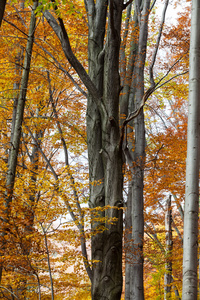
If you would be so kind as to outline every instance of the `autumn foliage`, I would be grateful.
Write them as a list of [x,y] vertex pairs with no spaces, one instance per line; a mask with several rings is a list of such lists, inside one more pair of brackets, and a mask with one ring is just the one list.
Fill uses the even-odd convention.
[[[9,213],[9,219],[5,221],[4,201],[6,190],[6,177],[11,143],[13,123],[18,99],[30,19],[30,3],[22,1],[8,1],[1,29],[0,49],[0,174],[1,235],[0,266],[2,270],[2,277],[0,287],[0,299],[91,299],[90,292],[91,284],[86,271],[86,264],[99,264],[82,254],[83,239],[89,254],[91,234],[90,225],[91,219],[99,218],[99,212],[93,212],[88,208],[89,186],[86,127],[85,120],[87,91],[74,70],[64,57],[59,40],[48,24],[42,13],[42,9],[53,9],[47,0],[42,7],[37,8],[37,21],[22,130],[15,183]],[[173,64],[171,71],[166,77],[166,84],[155,90],[147,102],[145,109],[146,137],[146,155],[144,169],[144,211],[145,219],[144,264],[145,299],[163,299],[165,266],[167,257],[172,261],[173,290],[177,290],[181,296],[183,203],[184,199],[187,114],[188,80],[189,8],[179,15],[176,25],[165,26],[161,47],[166,58],[159,57],[156,73],[156,82],[165,75]],[[83,1],[62,1],[54,16],[61,16],[65,21],[72,49],[85,68],[88,69],[87,54],[87,17]],[[165,225],[166,199],[172,195],[172,204],[173,250],[171,254],[165,252]],[[152,19],[149,26],[153,29],[149,38],[148,55],[150,60],[155,42],[157,19]],[[127,195],[131,171],[129,167],[124,164],[124,203]],[[124,242],[124,265],[127,252],[132,250]],[[126,39],[127,55],[130,51],[130,35]],[[146,76],[145,80],[148,87],[147,71],[149,66],[147,62],[145,68]],[[125,28],[125,16],[123,22],[122,35]],[[131,132],[127,139],[135,139]],[[115,222],[114,218],[105,221],[110,223]],[[99,226],[98,232],[106,229]],[[172,291],[172,299],[177,299]],[[124,241],[128,234],[124,232]]]

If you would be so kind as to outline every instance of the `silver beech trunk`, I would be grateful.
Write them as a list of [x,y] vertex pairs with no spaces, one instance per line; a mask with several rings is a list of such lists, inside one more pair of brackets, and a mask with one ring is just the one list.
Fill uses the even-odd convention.
[[197,0],[192,0],[191,27],[190,50],[189,82],[189,106],[188,125],[187,148],[186,175],[186,192],[185,199],[184,222],[183,254],[183,283],[182,300],[192,300],[197,299],[197,262],[198,240],[198,224],[199,202],[199,139],[200,93],[200,17],[199,19],[200,11],[200,2]]
[[165,218],[165,224],[166,244],[166,258],[165,269],[166,269],[164,277],[164,300],[168,300],[171,299],[171,295],[172,277],[172,252],[173,248],[172,231],[172,213],[171,198],[171,194],[167,200]]
[[[129,185],[129,195],[127,201],[127,207],[131,209],[131,217],[129,211],[127,214],[127,227],[132,229],[130,245],[126,263],[125,286],[125,300],[131,300],[135,299],[140,300],[144,300],[143,275],[143,249],[144,227],[143,204],[143,188],[144,184],[143,180],[144,174],[145,150],[145,129],[143,109],[142,108],[138,115],[130,124],[133,130],[127,129],[128,133],[133,132],[134,139],[132,139],[125,137],[127,140],[125,150],[126,159],[132,174],[132,179]],[[129,97],[124,96],[122,100],[121,113],[127,115],[138,109],[142,101],[144,94],[144,68],[146,57],[146,50],[148,34],[148,21],[150,9],[150,0],[134,2],[135,8],[134,22],[135,26],[134,31],[138,30],[139,32],[137,40],[133,40],[131,47],[132,47],[127,70],[127,77],[125,82],[129,82],[129,89],[127,90],[127,85],[124,85]],[[132,80],[129,79],[131,75]]]

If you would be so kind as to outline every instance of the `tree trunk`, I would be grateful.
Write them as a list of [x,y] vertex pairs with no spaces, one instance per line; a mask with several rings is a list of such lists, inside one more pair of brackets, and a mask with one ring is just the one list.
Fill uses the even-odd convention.
[[200,2],[196,0],[192,0],[191,27],[190,50],[189,88],[189,106],[188,125],[187,148],[186,175],[186,194],[185,199],[184,222],[183,254],[183,283],[182,300],[192,300],[197,299],[197,262],[198,240],[198,223],[199,201],[199,130],[200,100],[200,36],[199,32],[200,26]]
[[[87,135],[88,155],[89,167],[90,189],[90,195],[89,204],[90,208],[95,210],[95,208],[101,206],[101,207],[105,206],[104,170],[101,150],[102,148],[102,125],[101,116],[98,107],[91,94],[89,92],[87,104]],[[104,56],[103,49],[104,45],[105,29],[107,10],[107,6],[103,1],[96,4],[96,7],[88,5],[87,9],[88,13],[89,32],[88,39],[88,50],[89,76],[97,88],[101,96],[103,95],[103,82],[104,60]],[[104,255],[103,251],[104,245],[104,233],[101,228],[99,233],[99,228],[104,227],[104,222],[94,222],[94,215],[92,215],[91,227],[92,229],[92,260],[96,261],[96,262],[93,268],[92,293],[93,297],[101,293],[99,290],[99,286],[103,265]],[[101,211],[97,214],[99,218],[105,218],[105,211]]]
[[[135,138],[134,143],[134,148],[130,148],[129,152],[131,152],[133,161],[132,176],[132,192],[131,190],[132,198],[132,246],[133,250],[132,254],[130,284],[130,295],[126,294],[127,299],[134,300],[132,299],[142,300],[144,299],[143,276],[143,249],[144,227],[143,204],[143,185],[145,150],[145,129],[143,109],[142,109],[138,116],[134,120],[134,134]],[[131,94],[130,92],[129,102],[134,101],[134,109],[138,108],[144,95],[144,68],[146,57],[146,51],[148,31],[148,22],[150,1],[148,0],[143,3],[145,4],[140,3],[139,7],[141,7],[141,18],[139,18],[139,36],[137,48],[137,52],[133,75],[135,79],[133,80]]]
[[[2,233],[2,238],[6,235],[9,217],[9,207],[12,200],[13,192],[14,185],[16,172],[17,160],[19,149],[21,134],[22,123],[23,119],[24,109],[26,97],[28,82],[30,67],[34,37],[35,26],[36,22],[35,14],[34,12],[39,2],[35,1],[33,7],[30,24],[27,44],[22,75],[20,90],[19,97],[17,105],[16,118],[14,126],[14,130],[12,134],[11,147],[9,155],[8,164],[8,169],[6,179],[6,188],[4,206],[5,206],[4,217],[4,223]],[[0,281],[2,274],[2,268],[1,266],[0,275]],[[6,246],[4,245],[2,249]]]
[[[92,279],[92,300],[120,300],[122,288],[122,243],[123,225],[122,210],[119,208],[123,205],[122,196],[123,181],[122,166],[122,152],[119,119],[119,96],[120,92],[119,59],[121,20],[123,7],[123,0],[109,0],[109,8],[106,0],[100,0],[95,2],[86,0],[85,3],[88,16],[89,34],[88,49],[89,71],[89,76],[72,51],[64,24],[62,19],[58,18],[59,25],[50,13],[46,11],[44,14],[47,20],[59,38],[65,55],[69,62],[75,69],[88,90],[87,123],[87,135],[89,166],[90,186],[90,197],[89,204],[95,213],[96,208],[105,207],[104,212],[97,216],[104,217],[106,219],[99,221],[92,220],[92,259],[96,260],[92,270],[93,274]],[[108,15],[108,21],[107,34],[105,39],[106,23]]]
[[125,234],[124,241],[125,261],[125,298],[126,300],[130,300],[130,287],[131,283],[132,255],[133,251],[132,246],[132,182],[130,182],[129,185],[128,195],[126,212],[125,219]]
[[172,274],[172,257],[171,259],[173,243],[172,240],[172,220],[171,201],[171,194],[167,200],[167,204],[165,216],[165,222],[166,242],[166,267],[165,265],[166,270],[164,278],[164,285],[165,283],[164,292],[164,299],[167,300],[171,299],[171,294]]
[[[103,76],[98,84],[97,88],[99,88],[103,78],[103,91],[102,98],[104,109],[99,112],[100,116],[100,126],[101,130],[97,145],[101,145],[100,151],[96,147],[91,150],[91,145],[88,144],[88,155],[91,167],[92,163],[91,160],[93,150],[100,152],[103,164],[103,177],[99,179],[103,180],[103,188],[105,195],[103,199],[103,205],[116,208],[105,208],[105,230],[100,235],[100,240],[98,235],[93,237],[92,250],[94,260],[96,252],[100,256],[100,261],[97,268],[94,266],[93,271],[92,294],[92,299],[96,300],[105,299],[116,300],[121,298],[122,284],[122,233],[123,229],[122,210],[118,209],[122,204],[122,188],[123,184],[122,165],[122,150],[120,146],[119,111],[119,94],[120,90],[119,67],[120,32],[121,28],[122,0],[117,1],[110,1],[109,10],[109,16],[106,43],[101,57],[103,64],[102,74]],[[95,132],[89,125],[87,131],[89,143]],[[90,169],[90,174],[98,174],[98,170],[94,171],[93,165]],[[108,220],[116,217],[116,221],[109,225]],[[92,202],[94,209],[101,204],[97,202]],[[96,198],[96,193],[90,193],[91,200]],[[106,4],[103,0],[102,4]],[[102,67],[100,64],[98,68]]]
[[39,2],[35,1],[34,4],[31,19],[27,44],[25,57],[21,83],[19,97],[17,107],[15,126],[13,136],[8,164],[8,170],[6,184],[6,189],[7,187],[5,206],[7,209],[12,199],[13,189],[14,185],[16,170],[17,162],[17,158],[18,154],[21,135],[21,130],[23,118],[25,103],[29,77],[30,67],[32,52],[34,37],[35,25],[36,23],[35,12],[34,12]]

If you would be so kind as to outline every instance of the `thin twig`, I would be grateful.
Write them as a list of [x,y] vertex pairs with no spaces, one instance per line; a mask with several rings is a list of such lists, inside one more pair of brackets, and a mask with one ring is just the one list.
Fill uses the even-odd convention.
[[84,260],[84,264],[89,277],[92,282],[92,271],[89,264],[86,246],[86,242],[84,228],[84,214],[81,208],[77,191],[75,187],[75,182],[74,178],[70,172],[69,170],[68,151],[66,143],[63,134],[61,126],[59,121],[58,116],[55,105],[54,106],[53,96],[51,88],[51,82],[49,72],[47,72],[47,74],[49,85],[49,92],[50,100],[52,105],[53,111],[60,136],[65,156],[65,163],[67,167],[69,177],[70,177],[71,184],[73,191],[74,196],[76,205],[79,213],[80,219],[81,219],[77,226],[79,229],[80,233],[81,245],[82,253]]
[[[156,90],[160,88],[164,85],[168,83],[175,78],[177,78],[178,77],[186,74],[189,73],[189,70],[186,71],[182,73],[177,74],[173,76],[168,80],[167,80],[163,83],[162,84],[157,86],[155,89]],[[167,76],[165,76],[158,82],[162,82],[160,81],[162,80]]]
[[87,98],[87,94],[79,85],[72,76],[58,61],[55,57],[55,56],[42,46],[36,42],[34,43],[39,47],[47,54],[52,58],[57,65],[58,68],[62,71],[64,71],[62,72],[68,76],[68,77],[72,82],[77,89]]
[[48,268],[50,281],[51,287],[51,299],[54,300],[54,292],[53,281],[51,269],[50,258],[48,246],[47,237],[45,229],[41,222],[40,221],[40,225],[42,229],[44,236],[45,242],[45,246],[47,253],[47,258]]
[[7,288],[3,286],[0,286],[0,288],[5,289],[7,291],[13,296],[17,299],[20,300],[20,298],[18,298],[18,297],[15,293],[11,291]]

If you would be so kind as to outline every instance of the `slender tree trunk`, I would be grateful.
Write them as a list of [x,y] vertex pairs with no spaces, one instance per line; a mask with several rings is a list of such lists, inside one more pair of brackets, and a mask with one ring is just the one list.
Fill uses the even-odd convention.
[[[8,226],[9,214],[9,207],[12,200],[13,191],[15,179],[16,172],[17,160],[21,135],[21,130],[23,118],[25,103],[27,90],[28,82],[30,67],[34,37],[35,26],[36,22],[35,14],[34,12],[38,4],[38,1],[35,1],[33,7],[33,11],[32,11],[28,38],[24,63],[21,82],[20,90],[16,113],[16,118],[14,126],[14,130],[12,134],[11,147],[9,155],[8,164],[8,169],[6,179],[6,188],[4,206],[5,206],[3,230],[2,231],[2,237],[6,236],[6,230],[7,232],[6,226]],[[0,281],[2,274],[2,265],[0,271]],[[6,247],[4,245],[2,248]]]
[[164,299],[167,300],[171,299],[171,294],[172,274],[172,257],[171,259],[173,243],[172,240],[172,220],[171,201],[171,194],[167,200],[166,212],[165,217],[165,222],[166,242],[166,267],[165,265],[166,270],[164,278],[164,285],[165,283],[164,292]]
[[[139,300],[144,300],[143,273],[143,250],[144,228],[143,203],[143,188],[144,184],[143,180],[144,172],[145,148],[146,141],[145,140],[145,127],[143,109],[140,113],[134,120],[134,127],[135,139],[134,143],[133,166],[132,193],[132,234],[133,248],[131,272],[130,300],[136,299]],[[139,22],[139,29],[138,52],[134,72],[135,79],[134,81],[133,88],[135,91],[133,100],[130,94],[130,100],[134,101],[135,108],[139,107],[144,94],[144,66],[146,58],[146,51],[148,31],[148,21],[150,2],[151,1],[147,0],[143,3],[143,8],[141,12],[141,18]],[[141,7],[142,3],[138,6]]]
[[[145,154],[145,131],[143,109],[140,113],[129,125],[129,128],[126,129],[125,140],[123,146],[124,153],[132,175],[131,181],[129,185],[128,197],[127,202],[126,225],[132,232],[128,245],[129,252],[126,256],[125,289],[125,300],[144,299],[143,282],[143,244],[144,228],[143,205],[143,178]],[[130,54],[126,70],[122,69],[122,73],[126,75],[123,81],[124,86],[120,104],[121,123],[123,124],[123,120],[132,112],[140,106],[144,93],[144,68],[146,57],[146,51],[148,27],[148,20],[150,9],[150,1],[135,1],[134,4],[133,29]],[[121,53],[121,58],[125,59],[125,53],[123,53],[123,42],[122,44]],[[129,10],[127,10],[127,18],[129,18]]]
[[[138,44],[136,32],[138,31],[138,19],[136,11],[134,10],[133,22],[134,26],[132,28],[131,36],[133,37],[131,41],[130,54],[128,58],[127,65],[121,70],[121,74],[123,85],[123,90],[120,101],[120,108],[121,126],[125,120],[130,112],[134,110],[134,100],[129,103],[130,93],[133,93],[132,78],[134,77],[133,72],[138,48]],[[132,274],[133,262],[132,256],[133,252],[132,227],[132,197],[132,189],[133,183],[131,179],[128,185],[128,194],[126,207],[125,222],[125,243],[124,247],[125,253],[125,299],[130,300],[131,298],[130,292],[132,283],[131,278]],[[131,173],[133,177],[133,161],[134,159],[132,149],[134,149],[134,141],[132,137],[133,129],[134,125],[132,121],[126,129],[125,139],[123,143],[123,149],[128,167]],[[126,58],[124,41],[123,40],[121,50],[121,59],[124,60],[120,62],[123,67]],[[131,7],[130,5],[127,9],[127,16],[129,19],[129,10]],[[132,136],[129,139],[129,133]]]
[[186,177],[186,194],[185,199],[184,222],[183,254],[183,283],[182,300],[192,300],[197,299],[197,261],[198,239],[198,224],[199,202],[199,138],[200,94],[200,36],[199,32],[200,26],[200,2],[197,0],[192,0],[191,27],[190,50],[189,90],[189,106],[188,125],[187,148]]
[[18,100],[15,125],[13,136],[8,164],[8,170],[6,184],[7,191],[6,192],[6,196],[5,207],[8,208],[11,201],[12,201],[12,197],[15,178],[17,162],[17,158],[18,154],[21,135],[21,130],[23,118],[26,96],[27,91],[31,60],[33,44],[34,39],[34,35],[36,20],[34,12],[39,2],[35,1],[34,4],[31,19],[27,44],[25,57],[22,75],[19,98]]
[[[20,81],[16,81],[13,85],[14,94],[13,101],[13,108],[12,117],[11,128],[10,141],[11,146],[12,144],[14,131],[15,125],[16,116],[17,106],[19,94]],[[22,55],[22,51],[23,50],[19,49],[17,54],[15,58],[15,74],[20,77],[21,71],[20,65],[24,62],[22,60],[21,62]],[[10,149],[6,149],[6,158],[9,162],[9,159],[11,148]],[[2,271],[2,265],[0,265],[0,281],[1,283]],[[17,48],[17,45],[16,46]],[[3,237],[3,234],[2,235]]]
[[126,300],[130,300],[130,294],[131,276],[132,256],[133,249],[132,248],[132,202],[132,182],[129,183],[129,188],[128,195],[126,212],[125,221],[125,239],[124,243],[125,243],[124,247],[125,255],[125,298]]

